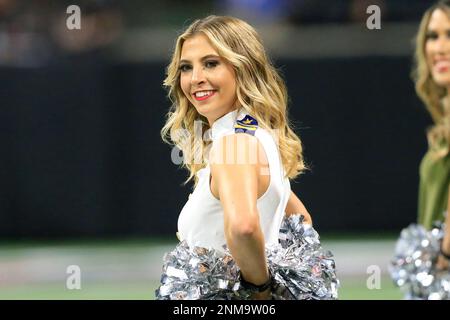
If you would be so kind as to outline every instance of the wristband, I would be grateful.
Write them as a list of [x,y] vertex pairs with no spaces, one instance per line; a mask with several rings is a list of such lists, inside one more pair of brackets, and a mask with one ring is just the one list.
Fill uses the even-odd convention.
[[267,289],[271,287],[273,279],[270,270],[269,271],[269,279],[264,283],[260,285],[256,285],[245,280],[242,276],[242,273],[240,276],[240,283],[243,288],[251,291],[260,293],[266,291]]

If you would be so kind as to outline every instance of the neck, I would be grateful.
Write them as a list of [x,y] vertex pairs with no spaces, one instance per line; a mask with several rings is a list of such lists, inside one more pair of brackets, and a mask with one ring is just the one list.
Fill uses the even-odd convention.
[[447,89],[447,95],[440,101],[442,101],[442,105],[445,112],[445,110],[450,110],[450,87],[448,88]]
[[208,120],[209,124],[212,129],[212,127],[213,125],[215,121],[216,121],[224,116],[229,113],[234,111],[238,109],[238,107],[235,107],[229,110],[225,113],[219,116],[213,120],[212,121],[209,117]]

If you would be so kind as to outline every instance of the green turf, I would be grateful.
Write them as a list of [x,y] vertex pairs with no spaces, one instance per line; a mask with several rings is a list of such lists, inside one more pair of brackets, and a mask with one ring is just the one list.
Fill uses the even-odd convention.
[[97,283],[86,284],[82,285],[81,289],[68,290],[62,284],[44,284],[22,285],[11,287],[0,287],[0,300],[15,300],[19,299],[28,300],[77,300],[82,299],[91,300],[109,300],[113,299],[124,300],[150,300],[155,298],[154,291],[159,283],[147,283],[143,282],[139,283],[132,283],[105,283],[101,284]]
[[339,299],[344,300],[397,300],[402,299],[402,294],[399,288],[394,286],[390,278],[382,278],[381,283],[379,289],[368,289],[366,285],[366,278],[349,278],[347,279],[341,279],[341,285],[339,291]]
[[[47,300],[51,299],[72,300],[84,299],[105,300],[113,299],[126,300],[130,299],[141,300],[151,300],[155,298],[154,291],[158,287],[158,282],[145,282],[135,283],[132,282],[128,283],[92,283],[84,284],[80,290],[69,290],[60,284],[43,284],[23,285],[11,287],[0,287],[0,300],[13,300],[17,299],[32,300]],[[339,300],[388,300],[403,299],[400,290],[393,285],[388,278],[382,280],[380,289],[369,290],[365,284],[365,279],[358,279],[350,278],[341,280],[341,286],[339,290]]]
[[[82,246],[89,247],[93,246],[112,247],[119,245],[123,248],[127,246],[132,247],[174,244],[178,242],[174,232],[173,236],[131,237],[113,237],[97,238],[93,237],[77,238],[51,239],[36,239],[28,238],[6,239],[0,238],[0,250],[29,248],[50,246],[53,247],[69,247],[74,246],[78,247]],[[375,232],[331,233],[320,233],[320,237],[321,241],[352,241],[371,240],[375,241],[380,240],[390,240],[397,239],[399,232]]]
[[[139,258],[146,256],[156,247],[160,245],[175,245],[176,241],[172,239],[136,239],[122,240],[112,239],[93,241],[79,241],[71,240],[60,242],[51,241],[47,242],[35,241],[0,242],[0,262],[4,261],[6,268],[11,267],[12,263],[24,269],[24,274],[28,273],[26,264],[35,259],[44,258],[47,253],[62,252],[66,258],[81,256],[84,260],[93,262],[92,269],[106,263],[119,263],[123,266],[119,270],[126,269],[123,265],[131,262],[146,263]],[[40,278],[35,279],[35,283],[28,283],[26,278],[21,279],[20,283],[9,285],[2,283],[2,271],[0,267],[0,299],[45,299],[138,299],[155,299],[154,292],[159,282],[145,280],[138,282],[134,279],[127,282],[120,282],[112,280],[102,283],[95,280],[83,281],[81,290],[66,290],[64,281],[52,282],[40,282]],[[366,286],[366,277],[356,277],[340,278],[339,300],[351,300],[362,299],[366,300],[385,299],[402,299],[402,295],[399,289],[394,286],[389,278],[383,278],[381,282],[381,289],[369,290]],[[349,236],[336,236],[330,235],[321,239],[329,241],[348,241]],[[52,254],[50,261],[58,261]],[[162,257],[157,256],[159,264]],[[361,240],[357,237],[349,240]],[[81,254],[76,251],[81,250]]]

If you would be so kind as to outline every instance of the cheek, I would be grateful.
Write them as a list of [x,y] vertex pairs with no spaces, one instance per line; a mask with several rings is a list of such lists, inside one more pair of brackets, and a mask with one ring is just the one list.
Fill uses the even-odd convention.
[[427,62],[429,62],[432,56],[432,43],[428,42],[425,45],[424,51]]
[[180,75],[180,85],[183,92],[189,99],[190,96],[190,84],[186,76]]
[[224,85],[226,86],[227,90],[226,90],[228,95],[233,96],[237,95],[236,94],[236,80],[234,74],[227,70],[227,71],[223,78]]
[[237,83],[236,85],[236,80],[233,78],[230,82],[230,94],[232,95],[233,99],[233,100],[237,98],[236,89]]
[[434,72],[433,71],[433,54],[432,44],[427,44],[425,45],[425,49],[424,51],[426,63],[428,67],[430,73]]

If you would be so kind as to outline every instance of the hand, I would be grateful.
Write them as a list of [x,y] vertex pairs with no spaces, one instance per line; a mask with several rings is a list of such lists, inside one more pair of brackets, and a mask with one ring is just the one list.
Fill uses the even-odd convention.
[[440,253],[438,256],[436,263],[436,268],[441,271],[444,270],[449,269],[449,264],[450,260],[447,256],[450,251],[450,242],[448,236],[446,236],[442,241],[440,249]]
[[252,299],[255,300],[271,300],[271,290],[269,287],[268,289],[260,293],[257,293],[257,292],[252,295]]
[[436,264],[436,269],[440,271],[445,270],[449,268],[449,260],[447,260],[444,256],[440,255],[439,254]]
[[305,212],[307,213],[303,212],[305,213],[302,213],[303,217],[304,217],[303,224],[308,224],[312,225],[312,219],[309,213]]

